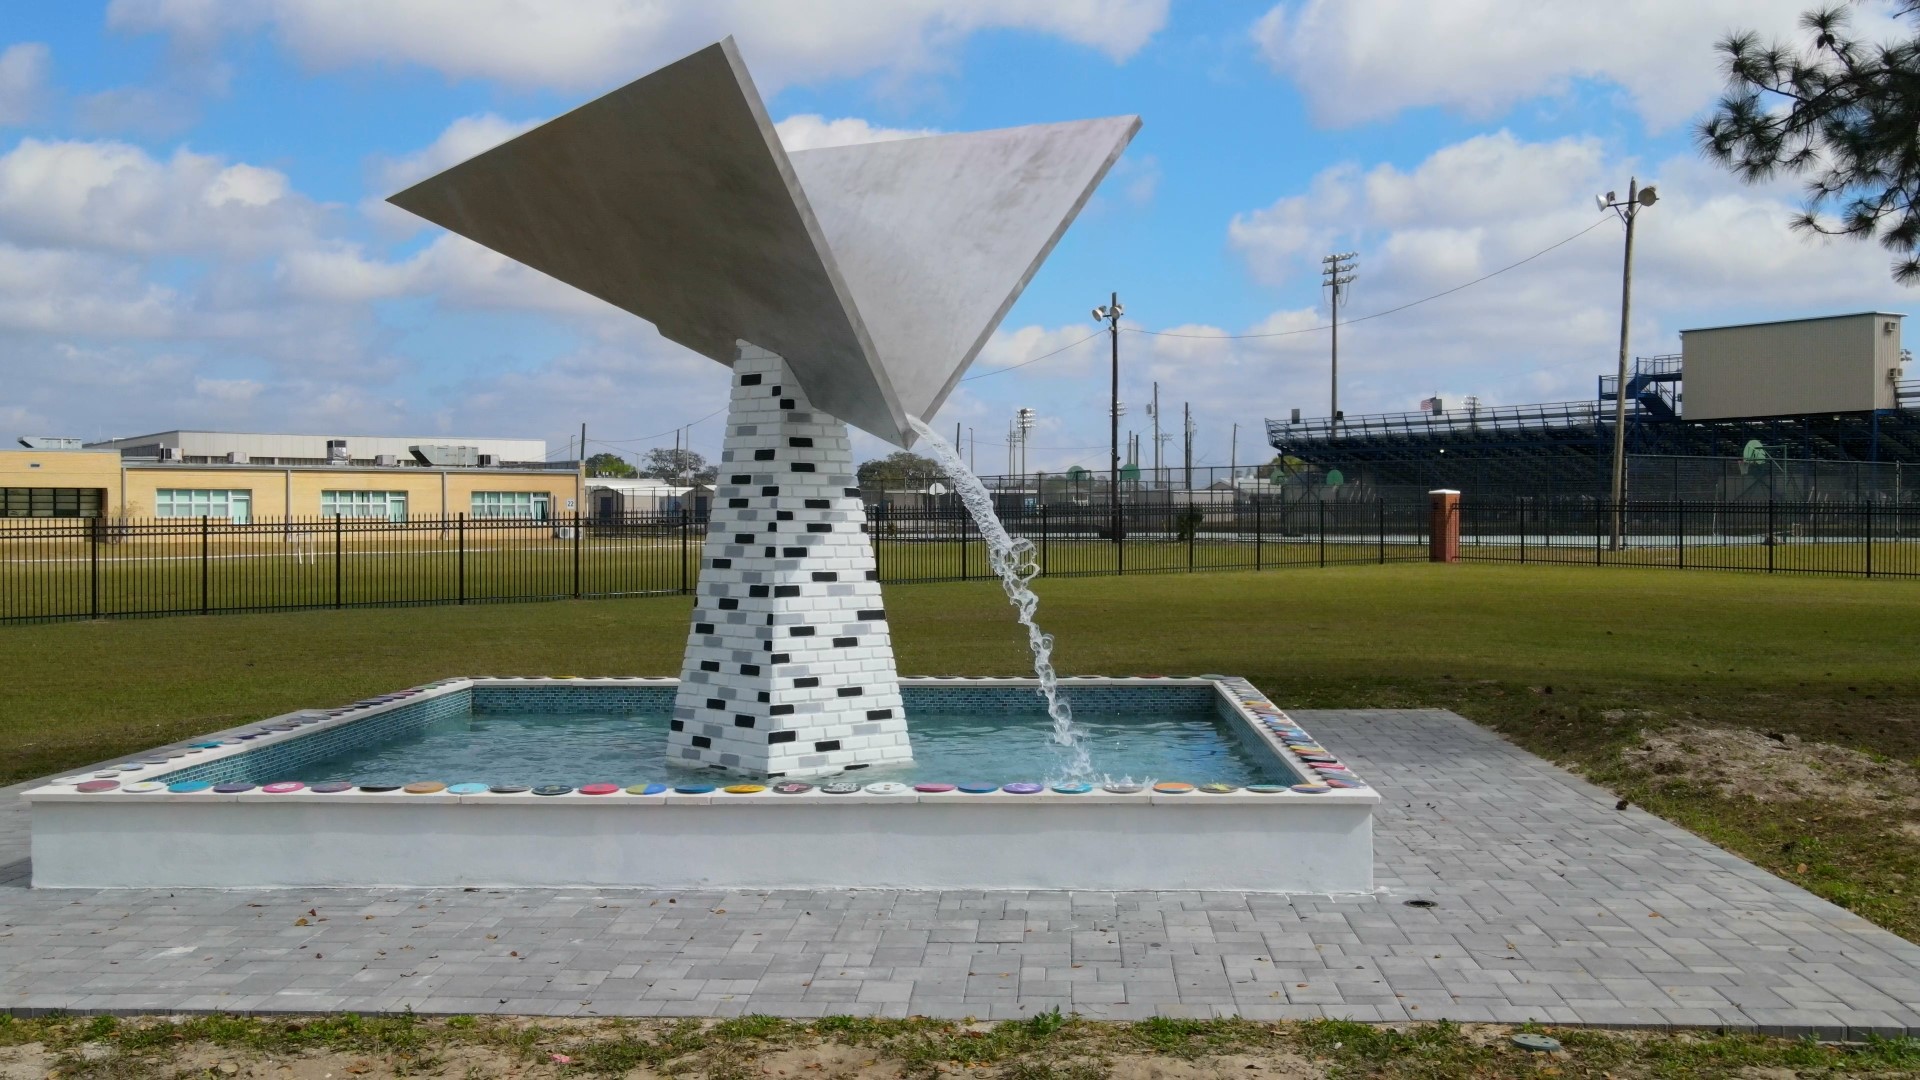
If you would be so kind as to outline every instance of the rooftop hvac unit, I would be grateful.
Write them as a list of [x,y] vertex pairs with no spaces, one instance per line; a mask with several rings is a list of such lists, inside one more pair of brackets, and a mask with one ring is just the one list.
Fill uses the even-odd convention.
[[500,464],[499,456],[494,454],[489,454],[483,453],[478,455],[478,464],[482,467],[494,467]]
[[156,459],[162,462],[179,462],[181,458],[180,448],[162,446],[157,448]]
[[231,464],[248,464],[250,460],[248,453],[237,451],[230,451],[225,454],[225,462]]
[[83,449],[83,444],[82,440],[74,438],[35,436],[22,436],[17,439],[20,446],[29,449]]
[[327,452],[326,456],[329,463],[345,463],[350,460],[346,439],[327,439]]
[[398,456],[390,454],[381,454],[375,456],[375,464],[379,467],[396,467],[399,465]]
[[409,452],[413,458],[422,464],[430,466],[453,467],[457,466],[470,467],[480,464],[478,448],[473,446],[447,445],[423,445],[409,446]]

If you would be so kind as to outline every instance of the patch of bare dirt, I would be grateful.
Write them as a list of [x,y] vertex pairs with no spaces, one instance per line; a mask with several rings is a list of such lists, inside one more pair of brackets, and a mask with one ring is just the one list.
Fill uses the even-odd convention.
[[40,1080],[49,1073],[53,1057],[38,1043],[0,1048],[0,1080]]
[[[1684,726],[1643,734],[1640,744],[1622,751],[1624,761],[1647,772],[1712,785],[1721,795],[1774,803],[1816,798],[1832,802],[1837,810],[1860,813],[1920,814],[1920,771],[1903,762],[1879,759],[1855,750],[1802,738],[1791,733],[1739,728]],[[1920,826],[1910,820],[1899,827],[1920,837]]]

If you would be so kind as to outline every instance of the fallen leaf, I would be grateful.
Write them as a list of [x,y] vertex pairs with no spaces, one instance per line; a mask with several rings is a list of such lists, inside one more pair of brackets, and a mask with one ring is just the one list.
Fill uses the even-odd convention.
[[299,927],[304,927],[310,925],[309,920],[304,917],[296,919],[293,925]]
[[1807,863],[1801,863],[1797,865],[1795,872],[1798,874],[1806,874],[1809,868]]

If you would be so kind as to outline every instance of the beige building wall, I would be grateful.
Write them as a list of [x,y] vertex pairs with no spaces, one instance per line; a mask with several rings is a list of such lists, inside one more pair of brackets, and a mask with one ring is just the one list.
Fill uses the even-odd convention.
[[102,514],[106,517],[154,517],[160,490],[247,491],[253,521],[321,517],[323,491],[404,492],[409,519],[471,514],[474,492],[534,492],[546,494],[551,518],[570,516],[578,505],[583,482],[578,472],[547,470],[338,467],[267,467],[123,463],[118,451],[56,451],[0,450],[0,488],[91,488],[103,491]]
[[1873,312],[1832,317],[1682,331],[1684,415],[1687,420],[1894,409],[1894,387],[1888,371],[1899,369],[1903,315]]

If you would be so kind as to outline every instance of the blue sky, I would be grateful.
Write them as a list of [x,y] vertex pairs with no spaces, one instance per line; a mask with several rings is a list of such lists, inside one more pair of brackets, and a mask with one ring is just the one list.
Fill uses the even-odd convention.
[[[1663,200],[1641,223],[1634,351],[1673,351],[1681,327],[1905,305],[1877,248],[1790,235],[1791,187],[1744,188],[1698,158],[1688,128],[1718,89],[1712,41],[1731,27],[1791,32],[1796,0],[1630,1],[1602,12],[1512,0],[1288,0],[1281,2],[824,0],[818,3],[465,0],[17,0],[0,31],[0,381],[0,433],[101,437],[176,427],[542,437],[558,452],[583,420],[599,448],[641,451],[724,404],[725,375],[637,322],[380,205],[385,194],[730,32],[735,35],[790,146],[1138,112],[1143,130],[1014,310],[936,423],[975,430],[983,472],[1003,461],[1006,418],[1022,404],[1041,413],[1028,462],[1050,468],[1104,460],[1105,346],[1097,341],[999,376],[986,373],[1076,341],[1095,330],[1086,310],[1118,289],[1131,327],[1195,336],[1123,335],[1123,394],[1132,428],[1155,379],[1169,414],[1192,401],[1200,463],[1225,463],[1235,422],[1241,462],[1260,454],[1264,417],[1327,411],[1325,307],[1316,272],[1324,252],[1358,249],[1361,275],[1346,313],[1359,316],[1459,285],[1574,235],[1598,220],[1591,197],[1636,175],[1659,182]],[[1620,227],[1610,221],[1535,261],[1469,290],[1342,332],[1342,407],[1349,413],[1410,409],[1430,393],[1502,403],[1585,399],[1616,348]],[[717,449],[719,425],[692,427],[695,447]],[[1862,26],[1884,32],[1884,11],[1868,4]],[[1221,335],[1306,330],[1238,341]]]

